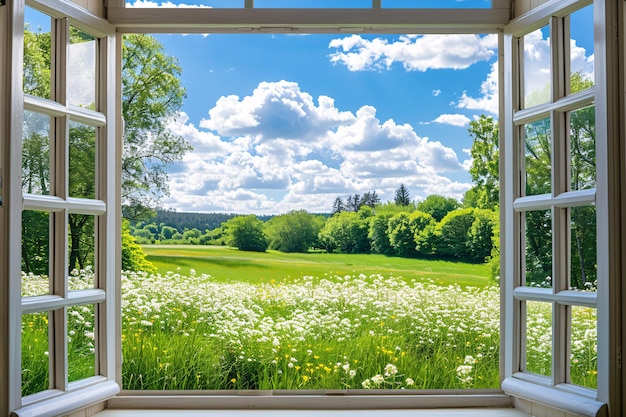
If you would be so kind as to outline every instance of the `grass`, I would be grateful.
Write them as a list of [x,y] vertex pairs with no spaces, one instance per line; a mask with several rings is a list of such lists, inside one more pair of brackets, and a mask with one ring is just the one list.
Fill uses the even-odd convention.
[[[489,388],[499,387],[499,288],[489,283],[486,266],[372,255],[248,253],[221,247],[146,246],[146,251],[164,274],[122,273],[122,381],[124,390],[171,390],[426,389]],[[570,367],[572,382],[593,389],[597,382],[597,310],[578,306],[572,310]],[[47,314],[24,315],[22,326],[23,395],[45,390],[48,384]],[[70,380],[94,375],[94,309],[76,306],[68,314],[70,334]],[[547,375],[551,368],[551,308],[549,303],[530,303],[527,309],[526,364],[529,371]],[[23,295],[41,294],[47,283],[47,277],[22,276]],[[70,288],[85,288],[93,283],[93,271],[87,270],[70,276]]]
[[208,274],[221,282],[241,281],[253,283],[266,283],[271,281],[292,282],[306,275],[321,277],[326,276],[363,275],[381,274],[387,276],[399,276],[408,281],[415,279],[422,282],[431,281],[439,285],[448,285],[455,284],[483,288],[494,283],[488,279],[489,271],[487,265],[444,261],[395,257],[373,254],[284,253],[276,251],[258,252],[246,252],[227,247],[216,246],[146,245],[142,247],[148,258],[157,268],[159,273],[164,274],[170,271],[177,271],[184,275],[189,275],[191,268],[198,274]]

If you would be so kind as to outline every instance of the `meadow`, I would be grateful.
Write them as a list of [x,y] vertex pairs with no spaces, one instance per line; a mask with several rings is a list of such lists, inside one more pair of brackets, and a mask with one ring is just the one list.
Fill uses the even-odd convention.
[[[495,283],[489,283],[485,266],[435,261],[355,255],[244,253],[226,248],[172,247],[145,247],[149,257],[161,271],[154,274],[126,272],[122,274],[122,314],[123,388],[131,390],[196,390],[415,389],[493,388],[499,387],[499,290]],[[595,309],[579,308],[573,311],[571,368],[573,382],[587,387],[595,387]],[[543,374],[551,372],[550,307],[545,302],[529,306],[527,339],[529,370]],[[93,327],[88,319],[73,313],[67,316],[71,326],[87,343],[74,336],[71,343],[82,343],[82,359],[75,360],[74,376],[81,370],[93,374]],[[40,339],[45,339],[46,319],[34,317],[33,324],[25,318],[23,325],[28,327],[23,345],[24,369],[36,369],[38,356],[29,354],[33,326],[42,328]],[[88,282],[90,270],[76,275]],[[24,386],[33,389],[30,379],[25,379]]]

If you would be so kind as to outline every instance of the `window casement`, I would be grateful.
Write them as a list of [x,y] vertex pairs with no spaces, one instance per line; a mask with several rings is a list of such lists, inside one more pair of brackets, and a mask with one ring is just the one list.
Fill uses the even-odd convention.
[[[577,71],[573,64],[577,30],[594,31],[594,23],[606,19],[608,7],[604,1],[571,1],[547,2],[505,27],[505,66],[503,136],[501,143],[503,240],[502,245],[503,313],[504,391],[527,400],[554,405],[561,409],[593,414],[609,401],[610,367],[609,329],[611,306],[607,299],[610,285],[609,248],[613,234],[609,229],[610,219],[616,215],[608,205],[610,180],[606,170],[612,156],[606,151],[616,144],[607,133],[606,84],[603,79],[607,65],[602,61],[608,44],[597,29],[594,33],[594,63],[584,71]],[[536,49],[538,40],[549,48],[542,66],[535,62],[539,54]],[[581,335],[577,330],[582,321],[592,322],[597,331]],[[584,365],[580,363],[580,347],[590,352]],[[584,13],[594,16],[581,23],[579,17]]]
[[112,25],[67,2],[58,8],[48,2],[7,1],[13,33],[22,34],[12,38],[12,78],[18,87],[11,98],[12,116],[9,147],[11,154],[9,179],[13,198],[8,218],[12,231],[8,239],[9,247],[18,249],[9,252],[9,298],[21,302],[10,305],[10,368],[9,409],[18,416],[66,414],[115,395],[120,390],[116,380],[116,308],[116,283],[119,267],[119,245],[120,233],[118,185],[114,98],[116,37]]

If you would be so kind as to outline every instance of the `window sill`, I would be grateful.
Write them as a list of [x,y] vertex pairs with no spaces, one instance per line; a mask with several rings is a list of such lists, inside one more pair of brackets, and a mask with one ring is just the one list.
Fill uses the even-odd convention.
[[522,400],[559,410],[564,413],[588,417],[599,417],[608,415],[606,404],[600,402],[586,395],[580,395],[550,386],[544,386],[513,377],[509,377],[503,381],[502,388],[505,393]]
[[98,417],[170,417],[176,416],[187,417],[232,417],[236,416],[271,417],[315,417],[320,416],[331,417],[431,417],[529,417],[529,415],[511,408],[472,409],[464,408],[457,408],[453,409],[438,409],[402,410],[393,409],[367,410],[187,410],[183,411],[179,410],[106,410],[94,415]]

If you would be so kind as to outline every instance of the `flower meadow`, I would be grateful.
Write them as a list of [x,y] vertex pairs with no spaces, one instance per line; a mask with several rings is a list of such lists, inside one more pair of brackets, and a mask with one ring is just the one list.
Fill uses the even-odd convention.
[[[123,388],[131,390],[222,390],[411,389],[495,388],[499,386],[499,289],[496,285],[483,288],[437,285],[431,281],[405,280],[397,276],[361,275],[305,277],[284,282],[272,281],[266,283],[224,282],[192,271],[188,276],[173,272],[162,274],[126,272],[122,274],[122,320]],[[47,388],[47,314],[25,315],[22,324],[23,388],[24,394]],[[572,382],[589,387],[595,387],[596,324],[595,310],[579,307],[572,311]],[[68,313],[70,364],[70,374],[78,378],[94,375],[94,308],[78,306]],[[551,360],[551,310],[548,303],[536,303],[528,313],[527,352],[528,370],[549,376]],[[86,283],[93,283],[93,272],[85,271],[76,275],[76,288],[85,288]],[[34,291],[42,277],[24,276],[22,292]]]

